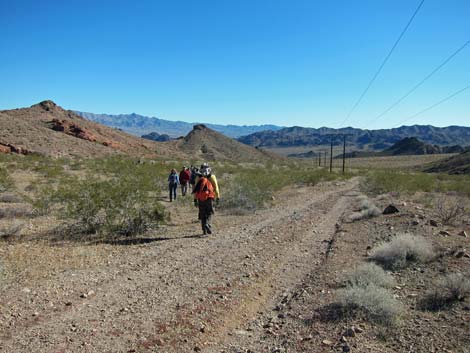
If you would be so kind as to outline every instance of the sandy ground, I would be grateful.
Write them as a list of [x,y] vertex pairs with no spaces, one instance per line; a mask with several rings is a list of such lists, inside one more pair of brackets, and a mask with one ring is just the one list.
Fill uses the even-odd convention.
[[[343,331],[355,322],[316,322],[315,312],[331,302],[341,273],[364,259],[367,246],[372,245],[394,226],[399,228],[407,219],[396,217],[391,220],[380,218],[374,227],[370,222],[349,223],[345,222],[359,189],[359,180],[355,178],[348,181],[318,184],[314,187],[297,187],[286,190],[278,196],[273,207],[243,217],[217,212],[213,224],[215,234],[201,237],[196,210],[187,202],[165,203],[171,214],[171,224],[144,238],[110,244],[91,244],[69,243],[54,245],[37,242],[17,243],[1,243],[0,248],[6,274],[0,289],[0,352],[306,352],[343,351],[343,344],[338,343]],[[431,327],[430,334],[440,329],[440,337],[455,333],[455,338],[440,344],[425,342],[412,348],[416,332],[406,326],[390,341],[377,339],[377,330],[369,324],[360,322],[365,333],[353,339],[349,347],[358,352],[430,352],[439,351],[460,352],[468,341],[468,314],[463,303],[450,322],[446,321]],[[456,265],[463,269],[468,268],[468,257],[461,257]],[[14,267],[16,257],[28,265]],[[413,283],[412,272],[401,274]],[[418,331],[427,332],[418,322]],[[453,326],[459,326],[455,331],[448,330]]]

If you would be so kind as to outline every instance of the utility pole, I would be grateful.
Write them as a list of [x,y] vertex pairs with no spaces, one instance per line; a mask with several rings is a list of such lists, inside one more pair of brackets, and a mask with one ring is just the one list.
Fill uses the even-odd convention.
[[324,165],[326,168],[327,164],[327,151],[325,148],[324,154],[325,152],[324,157]]
[[321,166],[321,162],[322,156],[321,155],[321,151],[319,151],[318,154],[318,166],[320,167]]
[[330,154],[330,173],[332,172],[332,168],[333,156],[333,138],[331,138]]
[[345,157],[346,149],[346,133],[343,137],[343,153],[342,170],[343,175],[345,172],[345,161],[346,155]]

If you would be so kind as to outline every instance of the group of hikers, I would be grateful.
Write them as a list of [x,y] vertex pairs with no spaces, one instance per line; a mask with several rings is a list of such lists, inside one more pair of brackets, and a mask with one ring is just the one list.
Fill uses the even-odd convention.
[[192,166],[188,167],[184,165],[182,169],[179,173],[174,169],[172,169],[168,178],[169,188],[169,196],[170,202],[176,200],[178,185],[181,185],[181,193],[183,197],[188,193],[188,188],[190,188],[194,201],[194,205],[199,208],[198,220],[200,220],[202,229],[204,235],[208,234],[212,234],[212,229],[210,221],[211,217],[214,213],[214,202],[218,204],[220,195],[219,188],[216,177],[207,163],[203,163],[199,168]]

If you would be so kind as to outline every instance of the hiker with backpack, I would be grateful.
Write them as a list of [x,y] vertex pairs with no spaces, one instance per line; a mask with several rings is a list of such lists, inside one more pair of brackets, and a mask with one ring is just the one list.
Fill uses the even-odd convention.
[[210,223],[211,217],[214,213],[214,200],[218,203],[220,193],[217,178],[213,175],[210,167],[205,162],[199,171],[199,172],[195,187],[193,191],[194,195],[194,203],[196,207],[199,207],[199,212],[198,217],[201,223],[203,234],[212,234],[212,228]]
[[182,196],[185,196],[187,192],[189,182],[191,178],[191,171],[185,166],[183,166],[183,168],[180,173],[179,176],[180,185],[181,185]]
[[191,177],[189,183],[191,187],[192,192],[193,191],[196,184],[196,179],[198,175],[199,171],[199,169],[194,166],[191,165]]
[[176,169],[173,168],[170,173],[169,178],[168,176],[169,190],[169,194],[170,202],[174,201],[173,200],[173,199],[176,200],[177,190],[177,189],[179,182],[179,177],[177,172]]

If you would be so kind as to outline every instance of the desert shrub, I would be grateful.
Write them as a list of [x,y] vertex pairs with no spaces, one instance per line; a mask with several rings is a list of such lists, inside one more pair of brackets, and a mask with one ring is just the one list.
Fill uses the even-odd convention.
[[470,196],[470,179],[464,175],[434,174],[418,172],[414,172],[394,171],[390,170],[384,171],[376,170],[368,173],[366,180],[363,186],[366,190],[379,194],[384,193],[395,192],[414,193],[419,191],[430,192],[455,192],[464,195]]
[[451,273],[438,281],[437,285],[420,303],[421,308],[425,310],[440,310],[450,306],[456,302],[462,301],[470,296],[470,277],[461,273]]
[[401,234],[394,237],[391,241],[382,243],[377,246],[373,249],[369,258],[373,261],[381,265],[387,269],[397,269],[406,267],[410,262],[425,262],[429,261],[435,256],[431,244],[423,236],[414,236],[410,234]]
[[160,189],[156,185],[155,166],[151,164],[145,165],[136,165],[132,159],[120,158],[102,159],[102,165],[96,160],[86,161],[85,166],[89,171],[83,180],[62,179],[57,187],[44,186],[37,188],[37,194],[33,203],[38,213],[46,213],[54,210],[60,218],[78,222],[76,229],[80,230],[84,233],[99,233],[107,236],[114,235],[125,235],[129,236],[142,233],[164,221],[165,215],[162,207],[157,200]]
[[77,220],[80,229],[87,233],[94,233],[132,235],[143,233],[151,227],[163,221],[164,217],[163,209],[153,197],[149,198],[147,190],[130,178],[107,180],[100,180],[80,181],[69,188],[61,186],[54,192],[49,195],[49,202],[45,201],[45,205],[61,203],[65,210],[60,214],[61,218]]
[[0,166],[0,192],[3,192],[12,189],[14,185],[13,180],[9,175],[6,169]]
[[10,240],[15,237],[19,235],[21,231],[24,227],[24,223],[16,221],[13,224],[6,226],[0,228],[0,239],[6,240]]
[[466,204],[465,200],[461,197],[452,196],[448,195],[444,195],[439,198],[436,203],[436,212],[437,216],[442,223],[447,225],[452,224],[457,221],[461,219],[465,214],[468,214],[468,210],[465,208]]
[[7,192],[0,194],[0,202],[5,203],[17,203],[22,202],[22,198],[19,196],[13,193]]
[[4,218],[8,219],[13,218],[18,218],[29,217],[33,216],[33,211],[28,208],[23,206],[21,207],[16,207],[0,208],[0,219]]
[[385,288],[371,284],[367,285],[353,285],[339,291],[337,295],[337,303],[342,309],[343,315],[362,314],[367,319],[373,322],[386,326],[394,326],[398,323],[399,319],[403,312],[403,308],[400,302],[393,298],[393,295]]
[[328,181],[337,179],[350,177],[350,175],[343,175],[334,173],[330,173],[324,170],[307,168],[291,168],[274,164],[262,167],[258,165],[249,167],[229,169],[219,168],[225,171],[229,170],[233,172],[233,176],[227,183],[221,178],[222,195],[223,197],[221,208],[233,210],[241,210],[248,211],[263,207],[271,201],[282,188],[287,187],[295,188],[298,184],[314,185],[322,181]]
[[358,267],[348,275],[346,282],[351,286],[364,286],[373,285],[386,288],[393,286],[394,282],[393,278],[388,274],[379,266],[375,264],[371,263],[365,263]]
[[381,212],[371,200],[367,198],[368,197],[364,195],[360,195],[356,198],[359,204],[360,211],[359,212],[355,212],[351,214],[349,218],[352,222],[368,218],[376,217],[380,215],[382,213]]

